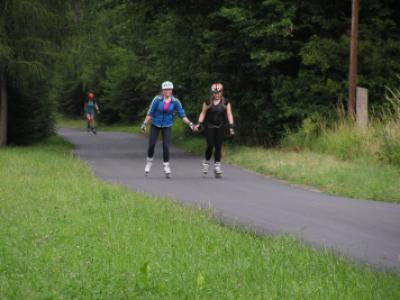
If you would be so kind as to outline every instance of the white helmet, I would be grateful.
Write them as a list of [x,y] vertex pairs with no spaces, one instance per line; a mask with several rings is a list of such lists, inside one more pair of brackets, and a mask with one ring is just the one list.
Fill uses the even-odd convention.
[[223,86],[221,83],[213,83],[211,87],[211,92],[214,93],[223,92],[224,87]]
[[173,89],[173,83],[169,81],[164,81],[166,82],[163,82],[161,86],[162,90],[169,89]]

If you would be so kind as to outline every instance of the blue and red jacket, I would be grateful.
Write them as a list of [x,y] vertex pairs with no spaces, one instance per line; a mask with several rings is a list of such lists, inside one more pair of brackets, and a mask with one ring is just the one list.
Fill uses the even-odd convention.
[[187,116],[186,115],[181,103],[178,99],[172,96],[170,102],[166,111],[164,109],[164,96],[156,96],[153,100],[148,111],[147,115],[152,117],[152,124],[158,127],[169,127],[173,125],[174,114],[177,114],[181,119]]

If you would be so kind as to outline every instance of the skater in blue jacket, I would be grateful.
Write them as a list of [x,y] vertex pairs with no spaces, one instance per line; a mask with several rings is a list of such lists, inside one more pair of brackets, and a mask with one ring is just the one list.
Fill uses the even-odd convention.
[[169,151],[171,140],[171,129],[173,125],[174,116],[177,115],[186,124],[190,127],[192,131],[197,131],[196,127],[187,117],[180,101],[172,95],[173,89],[173,84],[169,81],[162,82],[162,95],[156,96],[153,100],[151,104],[146,117],[140,129],[145,132],[148,124],[151,120],[151,127],[149,137],[149,143],[147,153],[147,158],[145,168],[145,174],[148,175],[151,170],[156,142],[160,131],[161,132],[163,143],[163,157],[164,171],[168,179],[171,173],[170,162],[170,151]]

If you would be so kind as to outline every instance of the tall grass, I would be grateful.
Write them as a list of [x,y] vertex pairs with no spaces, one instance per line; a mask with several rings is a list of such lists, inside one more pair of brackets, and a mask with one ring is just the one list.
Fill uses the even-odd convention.
[[282,147],[288,149],[301,150],[305,149],[320,153],[331,154],[342,160],[348,160],[355,161],[362,160],[371,162],[388,164],[400,167],[400,91],[396,89],[392,90],[388,89],[386,106],[387,107],[378,114],[374,114],[370,119],[370,123],[367,129],[361,129],[354,123],[346,118],[343,106],[338,106],[336,120],[332,121],[328,121],[325,117],[317,114],[305,119],[301,127],[298,131],[288,133],[282,142]]
[[378,154],[379,158],[383,161],[400,167],[400,89],[389,89],[386,98],[389,103],[389,107],[383,115],[383,122],[381,123],[382,141]]

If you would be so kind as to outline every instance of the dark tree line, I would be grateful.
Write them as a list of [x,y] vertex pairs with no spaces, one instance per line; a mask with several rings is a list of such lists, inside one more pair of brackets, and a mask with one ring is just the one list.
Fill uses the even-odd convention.
[[[237,130],[243,141],[265,145],[270,145],[278,141],[287,129],[296,128],[305,117],[316,113],[327,114],[341,101],[346,101],[351,5],[351,1],[306,0],[298,1],[291,0],[201,1],[188,0],[180,1],[109,0],[87,1],[46,1],[34,0],[31,5],[43,8],[49,14],[39,14],[30,21],[30,32],[12,32],[8,24],[23,22],[24,18],[7,19],[3,4],[2,23],[6,25],[0,33],[0,72],[10,78],[7,82],[9,94],[19,99],[18,106],[10,109],[9,136],[16,141],[25,141],[27,136],[33,136],[27,130],[35,131],[33,135],[39,137],[48,132],[52,125],[48,115],[55,109],[69,116],[78,116],[82,110],[83,97],[90,88],[94,91],[102,107],[102,120],[109,123],[120,122],[137,122],[141,120],[151,98],[157,93],[161,82],[168,79],[174,82],[176,95],[183,100],[186,110],[193,116],[197,115],[202,102],[208,99],[208,88],[213,81],[222,81],[226,88],[226,96],[231,99],[237,123]],[[400,2],[396,0],[362,0],[360,13],[359,84],[369,89],[371,104],[374,109],[381,109],[384,104],[384,87],[398,85],[396,74],[400,74],[400,17]],[[38,61],[47,70],[39,77],[31,65],[28,72],[22,71],[24,78],[16,76],[16,60],[19,44],[10,42],[14,33],[24,38],[37,37],[47,42],[33,47],[30,62]],[[35,125],[20,128],[11,120],[24,120]],[[29,2],[18,0],[5,3]],[[44,53],[42,47],[53,53]]]

